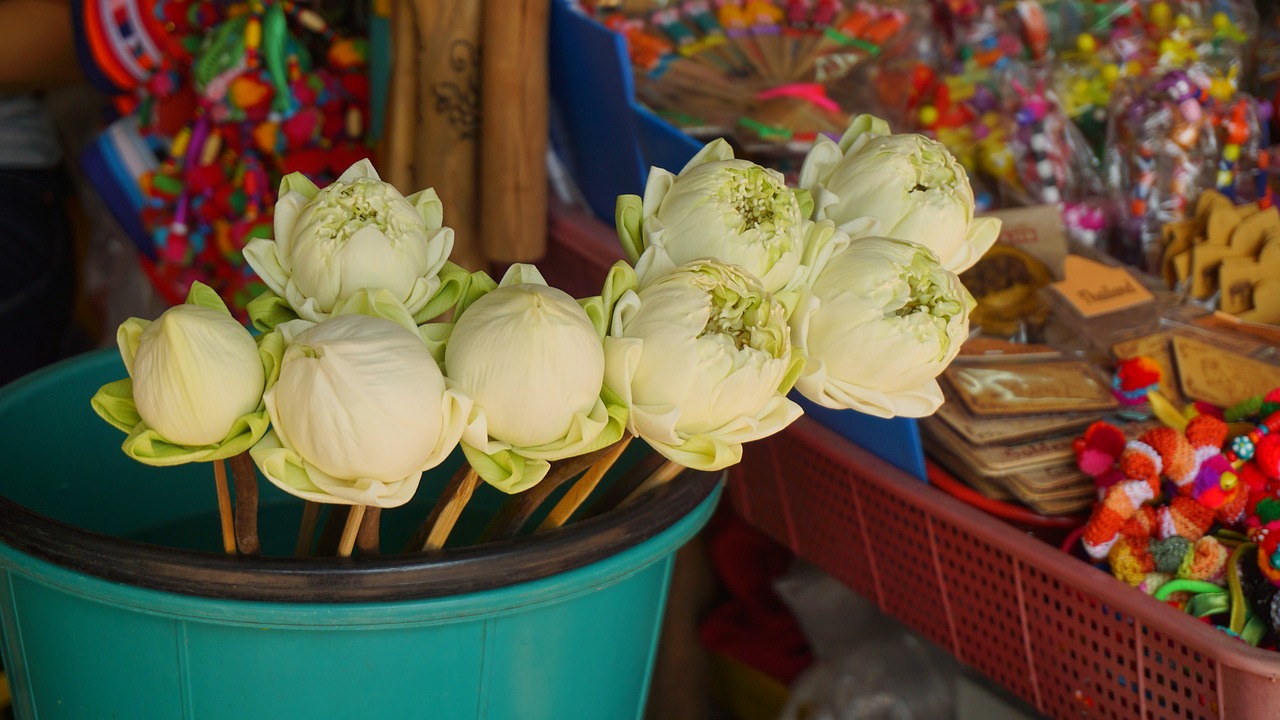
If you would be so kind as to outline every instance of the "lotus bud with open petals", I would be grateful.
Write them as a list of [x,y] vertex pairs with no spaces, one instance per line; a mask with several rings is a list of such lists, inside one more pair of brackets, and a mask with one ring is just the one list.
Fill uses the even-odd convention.
[[804,270],[805,215],[802,198],[786,185],[780,172],[735,157],[727,142],[719,139],[705,147],[676,175],[656,167],[651,170],[643,198],[625,196],[619,197],[619,229],[624,245],[633,260],[641,286],[679,266],[698,259],[714,259],[742,267],[759,278],[767,292],[776,292],[800,283]]
[[957,354],[968,333],[968,316],[975,302],[955,273],[945,270],[931,251],[913,243],[885,238],[861,238],[834,256],[803,297],[791,320],[794,342],[808,357],[807,363],[795,386],[807,398],[828,408],[850,408],[881,417],[930,415],[944,401],[936,379]]
[[405,198],[390,184],[382,181],[368,160],[361,160],[322,190],[296,172],[284,178],[274,214],[274,240],[254,239],[245,246],[245,259],[271,290],[286,301],[299,318],[317,322],[329,316],[335,305],[361,290],[387,289],[414,315],[425,308],[440,286],[439,275],[453,247],[453,230],[442,225],[442,203],[431,188]]
[[917,242],[935,252],[946,269],[960,273],[975,263],[997,239],[1001,222],[994,218],[974,218],[974,196],[965,170],[945,146],[920,134],[890,134],[886,122],[864,114],[855,119],[839,143],[820,136],[803,162],[799,184],[813,194],[815,219],[829,219],[843,227],[861,223],[870,216],[879,222],[871,234]]
[[706,260],[685,265],[638,289],[623,295],[614,308],[611,332],[606,341],[606,385],[625,400],[630,410],[629,428],[665,456],[685,466],[706,470],[720,469],[740,460],[742,443],[772,434],[796,419],[801,410],[783,395],[790,385],[793,365],[789,332],[783,309],[752,275],[732,265]]

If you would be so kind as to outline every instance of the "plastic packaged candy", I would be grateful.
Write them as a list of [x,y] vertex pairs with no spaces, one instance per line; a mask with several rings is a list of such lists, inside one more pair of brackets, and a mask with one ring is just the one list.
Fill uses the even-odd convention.
[[1129,79],[1119,85],[1109,109],[1108,139],[1103,172],[1120,216],[1120,230],[1109,252],[1118,259],[1153,272],[1158,270],[1161,253],[1159,239],[1162,225],[1186,217],[1199,191],[1213,186],[1217,170],[1218,146],[1207,96],[1185,71],[1171,70],[1156,77]]
[[[1249,88],[1258,98],[1270,104],[1273,110],[1280,106],[1280,4],[1271,4],[1260,21],[1259,29],[1254,46],[1254,76]],[[1270,142],[1280,141],[1276,126],[1272,122]]]

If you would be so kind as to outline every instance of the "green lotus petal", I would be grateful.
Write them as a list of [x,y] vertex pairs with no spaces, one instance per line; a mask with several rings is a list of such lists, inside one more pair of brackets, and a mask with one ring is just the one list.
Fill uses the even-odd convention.
[[526,263],[515,263],[510,266],[498,283],[498,287],[505,287],[518,284],[533,284],[547,286],[545,279],[534,265]]
[[786,395],[793,387],[805,368],[807,361],[806,355],[800,349],[793,346],[791,362],[787,369],[780,384],[778,391],[781,394]]
[[219,311],[231,315],[225,303],[215,290],[202,283],[195,281],[191,284],[185,304],[190,305],[195,305]]
[[606,275],[601,295],[580,299],[579,303],[583,307],[601,339],[608,334],[614,307],[627,290],[633,289],[639,284],[633,267],[624,261],[617,261]]
[[681,174],[698,165],[710,162],[721,162],[735,159],[734,152],[731,145],[724,138],[718,138],[704,145],[686,164],[679,173]]
[[740,443],[730,442],[708,435],[694,435],[678,445],[671,445],[645,438],[649,445],[665,457],[683,466],[697,470],[714,471],[738,463],[742,455],[742,447]]
[[470,274],[467,270],[451,262],[447,261],[438,274],[440,284],[432,298],[413,316],[416,323],[420,325],[443,315],[456,305],[468,286]]
[[401,301],[387,289],[380,288],[375,290],[361,288],[347,298],[336,303],[331,312],[331,316],[352,315],[356,314],[390,320],[416,334],[418,329],[416,321]]
[[890,127],[885,120],[869,114],[861,114],[854,118],[837,144],[842,151],[847,151],[858,138],[866,133],[875,136],[886,136],[892,134]]
[[513,447],[510,451],[528,459],[557,460],[583,454],[609,446],[621,439],[625,429],[628,413],[626,406],[620,403],[606,403],[602,401],[596,405],[589,414],[578,414],[574,419],[565,437],[552,442],[533,447]]
[[131,433],[142,421],[133,398],[132,381],[129,377],[103,385],[91,399],[91,406],[102,419],[125,433]]
[[204,446],[186,446],[170,442],[154,430],[141,423],[137,424],[121,447],[127,455],[142,463],[155,466],[170,466],[199,461],[209,461],[231,457],[247,451],[265,435],[271,425],[267,413],[264,409],[238,418],[222,441],[218,443]]
[[256,337],[259,355],[264,371],[264,392],[274,387],[279,377],[284,351],[284,336],[278,332],[271,332]]
[[642,231],[643,211],[643,202],[640,196],[627,194],[618,196],[615,208],[615,224],[617,233],[625,254],[631,263],[635,263],[646,248]]
[[246,308],[255,329],[265,333],[271,331],[279,325],[300,318],[284,298],[270,290],[266,290],[248,303]]
[[454,323],[429,323],[418,327],[418,332],[438,365],[443,367],[444,359],[448,341],[454,327]]
[[131,375],[133,362],[138,346],[140,337],[143,331],[153,321],[131,317],[121,324],[117,331],[117,342],[120,353],[127,372]]
[[274,430],[265,435],[250,451],[251,456],[260,471],[271,483],[285,492],[303,499],[317,502],[350,504],[336,498],[322,489],[311,481],[304,462],[295,452],[283,446]]
[[523,491],[535,485],[543,479],[549,471],[550,463],[544,460],[530,460],[508,450],[487,454],[462,442],[461,446],[468,461],[472,467],[482,479],[504,493],[513,494]]
[[795,188],[793,191],[800,206],[802,217],[806,219],[811,218],[815,204],[812,194],[808,189],[800,188]]
[[318,186],[299,171],[285,175],[282,179],[279,188],[278,197],[283,196],[290,192],[298,192],[304,196],[309,200],[315,197],[319,192]]
[[456,324],[458,319],[472,303],[489,292],[497,288],[498,284],[485,271],[479,271],[469,274],[455,307],[453,320]]
[[436,230],[443,226],[443,204],[434,188],[425,188],[405,198],[420,214],[429,230]]

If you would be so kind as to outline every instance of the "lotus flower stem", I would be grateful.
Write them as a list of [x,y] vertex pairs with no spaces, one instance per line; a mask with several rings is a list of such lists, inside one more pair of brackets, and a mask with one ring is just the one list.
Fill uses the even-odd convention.
[[325,557],[336,554],[345,523],[354,505],[331,503],[327,504],[321,503],[328,506],[324,521],[314,553],[318,556]]
[[233,523],[231,502],[224,459],[218,459],[213,462],[220,520],[222,532],[222,539],[225,553],[229,555],[236,555],[236,537]]
[[355,505],[351,508],[344,527],[337,552],[337,556],[343,558],[350,557],[354,548],[359,529],[367,506],[363,505]]
[[380,555],[380,521],[382,508],[374,506],[368,506],[359,525],[356,542],[358,548],[363,555]]
[[419,532],[421,535],[425,531],[425,537],[420,548],[424,551],[441,550],[453,528],[480,481],[478,473],[467,464],[458,470],[448,483]]
[[535,532],[541,532],[561,527],[588,498],[608,471],[625,450],[633,436],[625,433],[622,439],[609,448],[608,454],[593,463],[583,476],[571,486],[569,490],[553,508]]
[[260,551],[260,543],[258,533],[258,493],[256,467],[247,451],[231,457],[231,467],[236,496],[235,511],[235,533],[240,552],[245,555],[258,555]]
[[553,492],[566,482],[600,461],[613,450],[613,445],[588,453],[554,461],[546,477],[536,485],[511,497],[494,516],[481,536],[480,543],[509,539],[518,534],[529,519]]
[[295,551],[295,555],[299,557],[307,557],[311,555],[311,548],[322,504],[314,501],[305,501]]
[[671,460],[667,460],[629,495],[620,503],[619,507],[627,505],[647,493],[671,481],[687,468]]

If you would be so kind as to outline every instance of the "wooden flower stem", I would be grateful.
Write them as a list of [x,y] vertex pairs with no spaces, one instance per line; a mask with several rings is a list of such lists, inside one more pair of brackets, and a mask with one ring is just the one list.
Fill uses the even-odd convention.
[[655,453],[650,453],[645,455],[631,467],[621,474],[593,499],[581,514],[579,520],[600,515],[611,511],[620,505],[655,472],[667,461],[664,457]]
[[561,527],[588,498],[608,471],[616,462],[630,443],[632,436],[628,434],[607,449],[607,453],[591,465],[580,479],[571,486],[569,490],[553,508],[535,532],[542,532]]
[[260,551],[260,543],[258,533],[258,494],[256,468],[247,451],[231,457],[230,461],[236,496],[235,511],[235,533],[240,553],[246,555],[258,555]]
[[667,460],[664,464],[651,474],[619,504],[619,507],[624,506],[674,479],[687,468],[671,460]]
[[321,503],[313,501],[305,501],[294,554],[299,557],[307,557],[311,555],[311,547],[318,522]]
[[357,537],[366,509],[365,505],[356,505],[351,507],[338,545],[337,556],[343,558],[350,557],[355,546]]
[[226,467],[224,459],[218,459],[213,462],[219,513],[224,551],[229,555],[236,555],[236,537],[233,521],[231,500],[226,472]]
[[535,486],[511,497],[491,520],[481,537],[481,543],[508,539],[518,534],[530,518],[554,491],[564,483],[586,470],[610,453],[614,445],[590,453],[553,462],[547,476]]
[[374,506],[368,506],[360,523],[356,538],[356,545],[362,555],[380,555],[380,521],[382,508]]
[[338,504],[329,504],[328,509],[315,550],[316,555],[322,557],[331,556],[336,554],[340,543],[340,539],[348,517],[353,506]]
[[478,473],[468,465],[464,464],[450,479],[429,514],[407,546],[406,551],[429,551],[442,549],[444,544],[466,505],[480,481]]

